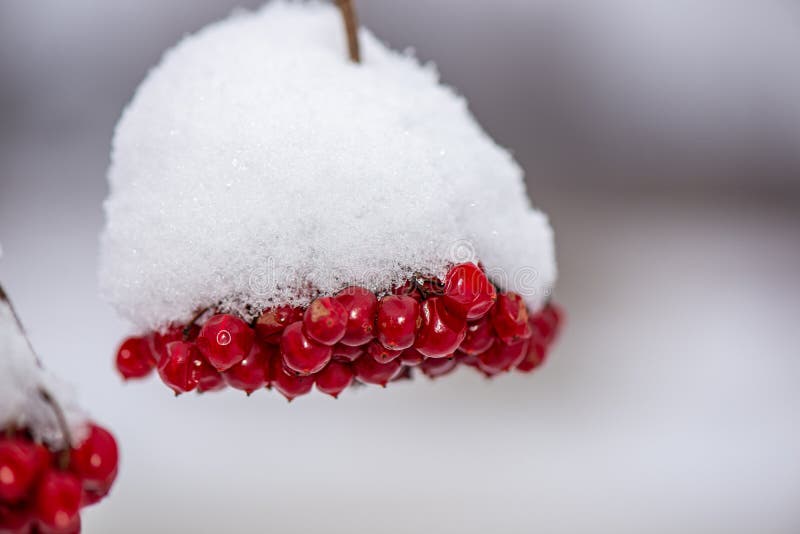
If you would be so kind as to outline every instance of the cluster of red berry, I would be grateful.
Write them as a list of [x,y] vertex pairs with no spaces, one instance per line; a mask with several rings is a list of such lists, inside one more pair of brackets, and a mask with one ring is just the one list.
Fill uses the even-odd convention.
[[110,433],[100,426],[90,424],[87,437],[79,446],[58,451],[52,451],[43,444],[34,442],[27,431],[8,429],[0,440],[0,534],[74,534],[80,532],[80,509],[97,502],[107,495],[117,475],[118,453],[116,441]]
[[173,327],[166,332],[125,339],[118,351],[116,365],[124,379],[143,378],[156,368],[162,380],[178,394],[194,390],[204,392],[222,389],[227,385],[251,393],[257,389],[274,387],[289,400],[309,392],[313,386],[335,398],[355,381],[384,386],[390,381],[410,377],[411,368],[418,367],[429,377],[443,376],[463,362],[489,376],[513,369],[528,373],[541,365],[558,330],[562,313],[553,303],[531,316],[519,294],[498,291],[478,265],[466,263],[451,267],[444,280],[415,278],[381,299],[363,287],[348,287],[334,296],[317,297],[306,309],[287,306],[265,310],[251,325],[230,314],[214,314],[200,327],[195,324]]

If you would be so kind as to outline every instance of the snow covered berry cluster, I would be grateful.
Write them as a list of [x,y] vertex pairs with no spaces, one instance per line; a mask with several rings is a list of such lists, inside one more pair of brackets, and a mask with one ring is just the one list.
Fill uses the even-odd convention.
[[[415,366],[431,378],[448,374],[461,363],[475,368],[488,377],[513,369],[528,373],[542,364],[559,328],[562,312],[550,302],[539,313],[530,314],[522,298],[513,292],[498,292],[479,265],[464,262],[449,269],[444,280],[416,277],[380,298],[364,287],[349,287],[332,296],[321,296],[304,308],[285,306],[266,309],[250,324],[235,315],[202,310],[190,324],[125,340],[118,351],[115,365],[124,379],[143,378],[156,369],[162,380],[178,395],[195,390],[201,393],[231,387],[250,393],[262,388],[275,388],[289,400],[308,393],[315,384],[318,390],[335,397],[355,382],[383,386],[394,380],[410,377]],[[197,323],[209,316],[201,326]]]
[[53,450],[43,443],[34,440],[31,433],[24,429],[6,428],[0,439],[0,534],[70,534],[79,533],[81,529],[80,510],[103,499],[109,491],[117,475],[118,453],[116,441],[108,431],[98,425],[89,423],[86,438],[76,447],[64,447],[60,450]]

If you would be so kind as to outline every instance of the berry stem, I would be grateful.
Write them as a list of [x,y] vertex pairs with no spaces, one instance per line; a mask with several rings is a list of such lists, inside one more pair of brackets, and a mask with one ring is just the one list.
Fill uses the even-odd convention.
[[190,338],[191,329],[204,314],[209,311],[210,307],[199,309],[196,313],[188,323],[183,327],[182,334],[184,341],[186,341]]
[[61,407],[54,398],[51,393],[42,387],[39,387],[39,394],[43,401],[50,406],[56,418],[59,427],[61,431],[64,444],[64,450],[59,454],[58,461],[60,469],[65,470],[69,467],[70,461],[70,451],[72,444],[72,436],[63,411]]
[[352,0],[335,0],[336,5],[341,10],[347,36],[349,57],[352,62],[357,63],[361,63],[358,35],[358,20]]

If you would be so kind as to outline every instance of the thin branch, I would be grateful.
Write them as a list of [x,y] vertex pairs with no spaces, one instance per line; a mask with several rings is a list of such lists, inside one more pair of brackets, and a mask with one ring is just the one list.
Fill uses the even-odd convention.
[[347,36],[349,58],[355,63],[361,63],[360,50],[358,36],[358,20],[352,0],[335,0],[336,4],[339,8],[342,14],[343,19]]

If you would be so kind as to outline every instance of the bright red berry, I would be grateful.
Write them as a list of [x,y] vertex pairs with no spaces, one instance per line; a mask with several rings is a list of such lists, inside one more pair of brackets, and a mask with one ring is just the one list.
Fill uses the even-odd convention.
[[414,347],[426,357],[435,358],[447,357],[453,353],[463,341],[466,334],[466,320],[451,313],[446,307],[441,297],[434,297],[426,300],[422,303],[420,309],[421,325]]
[[355,361],[354,366],[357,378],[364,383],[384,386],[401,372],[402,365],[398,359],[393,360],[388,363],[381,363],[377,361],[370,355],[366,354]]
[[167,353],[166,346],[173,341],[183,341],[183,327],[176,326],[172,326],[164,332],[154,332],[147,337],[148,345],[156,368]]
[[344,362],[353,362],[364,353],[364,347],[352,347],[339,343],[333,347],[332,354],[333,352],[333,359]]
[[531,372],[542,365],[546,359],[547,355],[547,346],[542,340],[536,339],[531,339],[529,345],[527,352],[524,358],[517,364],[516,369],[522,372],[530,373]]
[[254,331],[241,319],[229,314],[220,314],[212,316],[202,327],[196,341],[199,350],[206,358],[211,365],[219,371],[225,371],[240,362],[250,353],[254,340]]
[[121,376],[126,380],[142,378],[151,373],[155,365],[149,345],[145,339],[138,337],[129,337],[123,341],[117,352],[116,361],[116,367]]
[[225,372],[225,378],[227,382],[231,387],[244,391],[249,395],[253,392],[268,385],[270,381],[271,367],[271,360],[274,358],[279,358],[279,352],[276,347],[262,343],[256,342],[247,357],[238,364]]
[[272,379],[272,386],[288,399],[289,402],[300,396],[304,395],[311,391],[314,384],[315,376],[298,376],[291,371],[285,369],[281,358],[272,358],[272,369],[271,373]]
[[337,300],[331,297],[321,297],[313,301],[306,310],[303,319],[303,323],[305,334],[314,341],[326,345],[333,345],[337,343],[344,337],[348,321],[348,313],[344,306]]
[[264,310],[255,323],[255,330],[261,340],[273,344],[279,344],[280,340],[280,335],[288,324],[303,320],[303,310],[292,306],[281,306],[274,308]]
[[197,383],[197,393],[203,393],[218,391],[225,388],[225,380],[222,374],[218,371],[196,350],[196,356],[192,362],[191,371],[193,378]]
[[42,457],[33,443],[19,438],[0,439],[0,502],[8,504],[15,504],[26,497],[43,467],[42,462]]
[[36,516],[43,532],[64,533],[74,532],[76,527],[79,523],[79,513],[82,495],[81,484],[77,476],[71,473],[54,470],[49,470],[44,475],[38,486],[35,500]]
[[431,378],[435,378],[446,375],[454,370],[459,362],[455,357],[450,358],[434,358],[425,360],[421,365],[420,368],[425,375]]
[[464,263],[452,267],[448,272],[445,279],[444,300],[447,307],[455,314],[470,320],[476,320],[486,315],[491,309],[497,298],[496,290],[484,273],[478,266],[472,263]]
[[195,345],[193,343],[181,341],[174,341],[166,345],[166,355],[161,360],[158,367],[158,373],[164,383],[170,387],[174,391],[176,395],[194,390],[197,386],[198,377],[195,371],[196,363],[200,356]]
[[477,356],[478,360],[478,366],[482,371],[488,375],[493,375],[508,370],[521,362],[527,353],[529,342],[524,339],[510,344],[497,342],[487,351]]
[[302,322],[296,322],[286,328],[281,336],[281,353],[284,365],[289,369],[301,375],[309,375],[318,372],[332,359],[332,348],[315,342],[305,335]]
[[376,340],[374,340],[366,345],[365,353],[380,363],[388,363],[399,357],[403,352],[403,350],[396,350],[388,349]]
[[87,437],[77,448],[72,450],[70,463],[71,471],[77,475],[82,481],[84,488],[100,494],[105,494],[111,487],[116,477],[118,469],[118,450],[116,440],[106,429],[94,424],[90,424]]
[[505,343],[510,344],[518,341],[522,339],[527,339],[531,334],[531,328],[528,322],[529,317],[527,309],[522,297],[515,293],[509,292],[499,294],[496,304],[491,313],[491,321],[497,337]]
[[377,337],[381,344],[388,349],[400,350],[413,346],[419,321],[419,303],[410,296],[400,295],[387,295],[380,299],[377,310]]
[[341,340],[342,344],[350,346],[360,346],[374,338],[374,325],[377,308],[377,297],[370,291],[364,287],[351,286],[338,293],[335,298],[345,307],[348,317],[345,335]]
[[460,351],[466,354],[477,355],[489,349],[496,339],[490,320],[487,317],[473,323],[468,323],[466,335],[463,341],[459,347]]
[[338,398],[339,394],[347,388],[352,383],[354,376],[353,368],[350,364],[336,361],[331,361],[325,368],[316,375],[316,386],[318,390],[334,397]]
[[400,360],[403,365],[408,367],[412,367],[420,365],[426,358],[418,351],[412,347],[403,351],[402,355],[400,356]]

